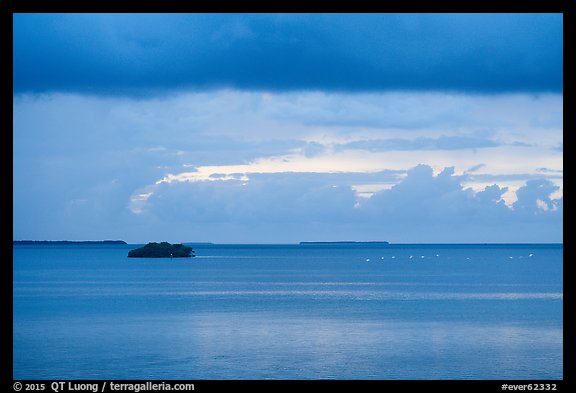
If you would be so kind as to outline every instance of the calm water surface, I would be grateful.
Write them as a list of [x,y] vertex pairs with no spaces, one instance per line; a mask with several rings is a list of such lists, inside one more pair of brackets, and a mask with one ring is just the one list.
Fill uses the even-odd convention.
[[563,324],[562,245],[304,245],[195,245],[196,259],[127,259],[127,253],[137,245],[13,246],[14,266],[14,379],[562,379]]

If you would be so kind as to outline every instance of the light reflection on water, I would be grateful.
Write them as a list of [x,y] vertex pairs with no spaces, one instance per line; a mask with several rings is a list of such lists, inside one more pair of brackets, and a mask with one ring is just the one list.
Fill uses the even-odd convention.
[[[37,337],[36,367],[54,361],[52,368],[61,368],[61,374],[35,374],[35,378],[97,378],[130,379],[134,378],[211,379],[294,379],[407,379],[502,379],[521,375],[525,378],[544,379],[562,378],[557,366],[562,346],[562,329],[556,328],[483,324],[428,322],[409,322],[398,320],[352,320],[348,318],[319,318],[256,312],[231,312],[181,316],[165,316],[159,318],[126,317],[93,319],[63,318],[42,327],[53,333],[41,346]],[[525,362],[517,361],[526,357],[538,358],[538,369],[527,369]],[[18,326],[19,335],[34,333],[35,327]],[[90,363],[90,368],[77,368],[79,363]]]

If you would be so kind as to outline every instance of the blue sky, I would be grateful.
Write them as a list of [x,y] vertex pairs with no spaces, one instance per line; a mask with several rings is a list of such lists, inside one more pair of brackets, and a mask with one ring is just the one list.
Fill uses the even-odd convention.
[[385,240],[397,242],[561,242],[563,234],[563,89],[562,14],[15,14],[14,23],[13,229],[15,239],[123,239],[131,243],[152,241],[242,243],[287,243],[305,240]]

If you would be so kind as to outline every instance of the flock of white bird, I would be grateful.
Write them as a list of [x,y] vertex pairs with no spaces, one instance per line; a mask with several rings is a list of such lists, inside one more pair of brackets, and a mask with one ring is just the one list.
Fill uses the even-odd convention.
[[[408,259],[412,259],[418,256],[410,255],[409,254]],[[420,255],[420,259],[423,259],[427,257],[424,255]],[[533,257],[533,255],[535,254],[531,253],[527,256],[529,257]],[[370,262],[371,260],[372,259],[368,258],[367,257],[366,262]],[[391,256],[390,259],[396,259],[396,256]],[[524,257],[521,255],[516,258],[521,259]],[[513,259],[516,257],[512,256],[509,256],[509,259]],[[379,259],[383,260],[386,258],[383,256]],[[439,254],[435,254],[435,257],[439,257],[440,256]],[[470,260],[470,258],[466,256],[466,260]]]

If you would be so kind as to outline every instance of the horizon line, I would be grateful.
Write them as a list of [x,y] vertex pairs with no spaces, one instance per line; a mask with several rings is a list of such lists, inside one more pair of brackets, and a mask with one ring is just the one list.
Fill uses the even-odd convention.
[[[191,241],[175,242],[171,244],[219,245],[347,245],[378,244],[390,246],[399,245],[525,245],[536,244],[563,245],[563,241],[557,242],[488,242],[394,242],[377,240],[357,241],[343,241],[315,241],[285,242],[265,242],[261,243],[243,242],[238,243],[232,242],[219,242]],[[13,244],[24,243],[67,243],[71,244],[90,243],[98,243],[110,245],[118,244],[129,245],[137,245],[150,243],[150,241],[146,242],[129,242],[120,239],[86,240],[47,240],[13,239]]]

